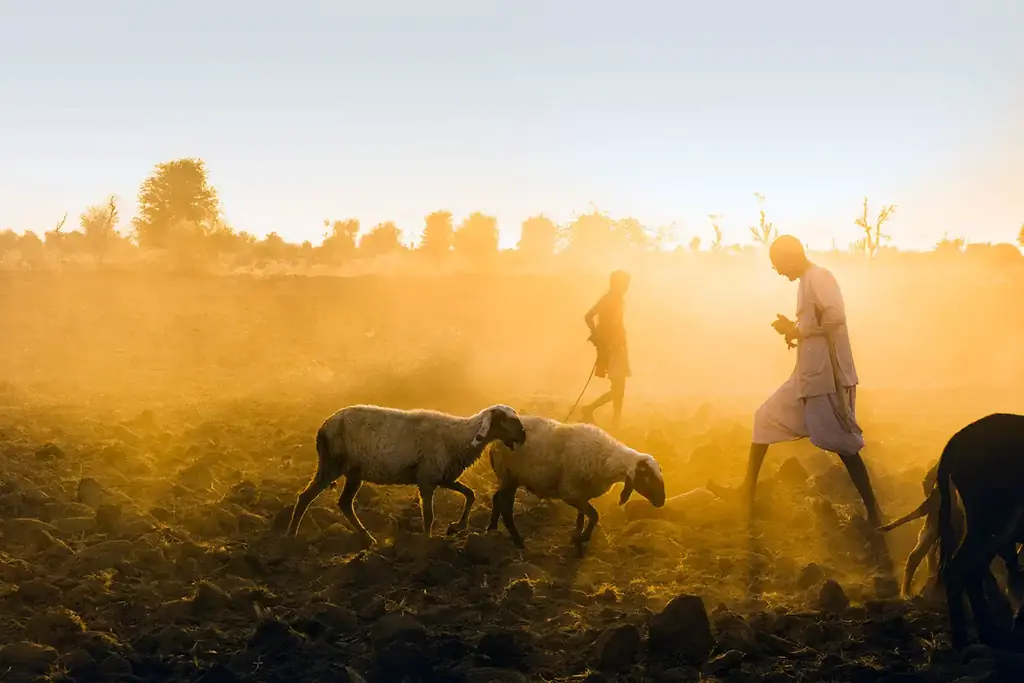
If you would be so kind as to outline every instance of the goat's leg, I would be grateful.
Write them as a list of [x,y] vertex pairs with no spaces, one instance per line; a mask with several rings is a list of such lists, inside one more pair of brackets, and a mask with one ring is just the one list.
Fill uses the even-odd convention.
[[950,629],[951,644],[954,650],[964,650],[969,644],[966,611],[964,607],[964,579],[960,570],[961,551],[959,549],[947,566],[942,579],[945,586],[948,618]]
[[931,572],[931,551],[937,541],[937,525],[929,524],[927,520],[918,537],[916,545],[909,554],[904,571],[901,588],[901,592],[904,597],[908,597],[911,593],[912,581],[917,568],[923,560],[928,559],[929,576]]
[[469,515],[475,500],[475,495],[472,489],[458,481],[442,484],[442,488],[454,491],[460,494],[466,499],[459,520],[450,524],[447,531],[448,535],[454,534],[467,528]]
[[353,505],[355,497],[362,484],[361,476],[351,471],[346,477],[346,481],[338,500],[338,505],[342,513],[359,536],[365,545],[371,546],[376,544],[376,540],[362,524],[356,515]]
[[1021,568],[1016,542],[1011,542],[1000,553],[1006,565],[1009,591],[1018,608],[1024,600],[1024,572]]
[[[985,586],[987,578],[991,580],[990,566],[992,558],[984,539],[981,529],[973,530],[969,527],[961,547],[956,554],[955,572],[966,593],[976,625],[979,638],[983,644],[995,647],[1001,643],[1002,639],[987,602]],[[959,634],[954,632],[954,645],[967,643],[966,619]],[[948,607],[952,615],[955,606],[951,602]],[[960,608],[962,614],[962,602]]]
[[319,469],[313,478],[305,488],[298,496],[293,509],[287,532],[289,536],[296,536],[298,531],[299,526],[308,508],[322,492],[328,488],[331,482]]
[[433,506],[433,502],[435,487],[431,485],[425,485],[421,484],[418,487],[420,497],[423,528],[423,532],[426,536],[430,536],[434,515]]

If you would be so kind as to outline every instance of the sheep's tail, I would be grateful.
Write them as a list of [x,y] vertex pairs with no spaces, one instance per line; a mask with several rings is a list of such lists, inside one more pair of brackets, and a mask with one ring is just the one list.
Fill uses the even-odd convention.
[[934,507],[938,493],[937,489],[934,487],[922,503],[914,510],[900,518],[880,527],[879,530],[883,532],[887,532],[916,519],[927,516]]
[[[317,477],[325,477],[331,471],[330,456],[331,458],[329,442],[325,429],[321,426],[316,433],[316,448],[318,456],[318,464]],[[337,485],[336,480],[332,480],[327,485],[328,488],[335,489]]]
[[954,532],[951,519],[952,493],[950,488],[949,465],[948,461],[954,448],[952,439],[945,447],[939,460],[937,474],[936,489],[939,495],[938,525],[939,537],[939,559],[938,566],[939,576],[944,579],[948,565],[954,551]]

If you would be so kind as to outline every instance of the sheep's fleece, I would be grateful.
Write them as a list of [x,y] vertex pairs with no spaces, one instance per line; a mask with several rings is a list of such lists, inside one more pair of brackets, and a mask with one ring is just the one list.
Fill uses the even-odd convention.
[[326,420],[322,428],[329,438],[330,448],[337,460],[332,462],[339,470],[329,474],[334,478],[348,473],[349,467],[358,467],[361,480],[377,484],[392,485],[447,482],[455,480],[480,454],[483,423],[487,412],[497,409],[514,418],[516,411],[505,405],[493,406],[469,418],[459,417],[427,409],[403,410],[375,406],[355,405],[341,410]]
[[633,473],[639,460],[647,460],[660,478],[661,468],[653,457],[630,448],[596,426],[583,423],[568,424],[540,416],[520,415],[528,436],[526,443],[513,452],[499,443],[492,444],[490,452],[491,465],[500,482],[512,482],[539,497],[574,501],[590,500],[606,494],[616,482],[622,482]]

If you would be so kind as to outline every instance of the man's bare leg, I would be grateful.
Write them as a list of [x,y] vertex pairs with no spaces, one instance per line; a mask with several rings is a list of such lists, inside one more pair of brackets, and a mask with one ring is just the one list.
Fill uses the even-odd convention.
[[867,512],[867,519],[872,532],[869,539],[869,548],[873,560],[878,563],[878,568],[887,573],[893,573],[894,566],[887,547],[884,535],[878,529],[881,524],[881,514],[866,467],[860,454],[846,455],[837,453],[846,468],[850,477],[862,499]]
[[616,421],[621,412],[622,396],[624,392],[624,379],[621,383],[621,387],[618,387],[619,393],[616,392],[618,382],[612,379],[612,385],[610,390],[600,396],[593,402],[583,407],[581,411],[581,416],[584,422],[591,422],[593,419],[593,414],[596,409],[612,401]]
[[623,405],[626,379],[624,378],[611,380],[611,391],[609,392],[612,396],[613,412],[613,428],[617,428],[620,423]]
[[870,524],[876,528],[882,525],[880,510],[871,485],[869,476],[862,458],[859,454],[847,455],[837,453],[846,468],[851,479],[861,497],[867,511],[867,518]]
[[769,448],[768,444],[751,443],[748,458],[747,469],[745,478],[738,491],[725,488],[709,481],[707,486],[710,491],[722,498],[734,498],[739,495],[748,515],[752,516],[758,477]]

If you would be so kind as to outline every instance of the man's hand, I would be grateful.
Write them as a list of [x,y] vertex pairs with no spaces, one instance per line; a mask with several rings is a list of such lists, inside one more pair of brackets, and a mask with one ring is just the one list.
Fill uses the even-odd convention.
[[779,334],[785,336],[791,333],[796,327],[796,323],[790,320],[785,316],[777,313],[777,319],[771,325]]
[[773,329],[785,338],[788,348],[795,348],[796,344],[794,342],[799,339],[799,333],[797,325],[795,322],[780,314],[777,314],[777,319],[772,324]]

